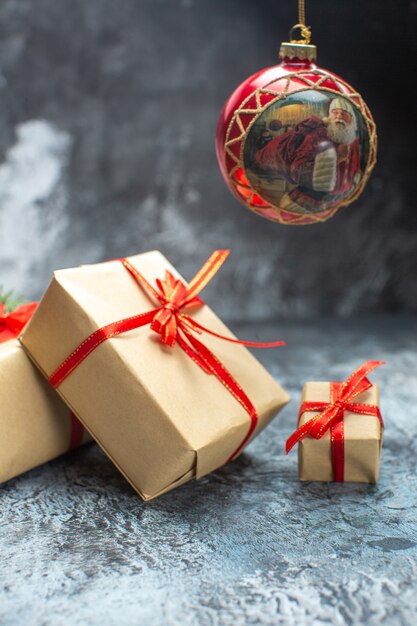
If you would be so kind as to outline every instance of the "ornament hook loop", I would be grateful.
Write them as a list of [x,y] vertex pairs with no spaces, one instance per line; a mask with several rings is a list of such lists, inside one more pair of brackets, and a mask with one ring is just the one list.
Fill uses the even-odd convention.
[[[289,35],[289,39],[291,43],[309,45],[311,41],[311,32],[310,27],[302,23],[298,23],[291,28]],[[300,29],[301,39],[294,39],[294,32],[296,29]]]

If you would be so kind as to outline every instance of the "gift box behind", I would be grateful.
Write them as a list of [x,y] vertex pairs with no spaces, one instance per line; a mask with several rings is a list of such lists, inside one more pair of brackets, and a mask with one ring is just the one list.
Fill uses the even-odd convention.
[[54,458],[66,452],[72,447],[91,440],[87,432],[75,422],[68,408],[51,386],[47,383],[27,356],[16,338],[0,344],[0,483],[5,481]]
[[[250,423],[248,414],[238,401],[215,377],[202,371],[179,346],[169,347],[162,345],[159,337],[147,326],[107,340],[85,358],[58,387],[58,392],[142,497],[149,499],[194,477],[200,477],[224,464],[246,436]],[[120,261],[57,271],[46,293],[21,339],[26,350],[47,378],[92,332],[110,323],[154,309],[155,305],[133,280]],[[258,434],[290,398],[246,348],[204,334],[204,343],[235,377],[258,411],[259,418],[254,435]],[[158,251],[129,257],[130,262],[151,282],[164,276],[166,269],[179,278],[178,273]],[[194,319],[215,332],[233,337],[232,333],[205,304],[191,314]]]

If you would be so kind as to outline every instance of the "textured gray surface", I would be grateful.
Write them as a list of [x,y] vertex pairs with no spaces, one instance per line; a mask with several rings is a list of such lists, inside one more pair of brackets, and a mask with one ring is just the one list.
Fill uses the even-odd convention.
[[[83,626],[87,625],[210,626],[360,624],[397,626],[414,626],[417,607],[417,474],[417,323],[413,318],[362,318],[343,323],[266,324],[258,334],[251,325],[234,326],[241,335],[266,339],[278,335],[287,338],[287,349],[257,352],[259,357],[292,394],[294,400],[238,461],[199,481],[190,484],[144,505],[97,447],[92,445],[9,482],[0,489],[0,541],[2,561],[0,572],[0,623],[4,626]],[[283,445],[294,426],[302,382],[310,379],[339,380],[367,358],[385,358],[388,364],[375,372],[372,379],[382,384],[382,409],[386,424],[380,484],[370,485],[299,483],[296,477],[296,454],[284,456]]]
[[[417,310],[416,185],[416,152],[414,142],[414,104],[409,85],[416,72],[416,2],[381,0],[338,2],[319,0],[307,2],[308,16],[319,51],[319,62],[352,83],[364,96],[375,115],[380,135],[379,164],[362,198],[326,224],[297,229],[275,225],[250,213],[229,194],[219,172],[213,148],[217,116],[231,90],[251,73],[276,62],[277,48],[296,19],[296,0],[117,0],[0,0],[0,282],[29,298],[40,296],[53,269],[117,257],[154,248],[160,249],[189,277],[214,247],[232,247],[236,256],[224,269],[216,288],[219,313],[228,317],[263,318],[279,315],[290,318],[334,313],[340,316],[371,310]],[[221,296],[233,285],[227,299]]]

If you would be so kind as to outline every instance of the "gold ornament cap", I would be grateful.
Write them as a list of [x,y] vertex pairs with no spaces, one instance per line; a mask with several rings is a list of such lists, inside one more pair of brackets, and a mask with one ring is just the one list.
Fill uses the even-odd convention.
[[317,47],[314,45],[309,44],[309,45],[297,43],[289,42],[283,42],[280,47],[279,56],[280,59],[297,59],[301,61],[307,60],[310,61],[315,61],[317,57]]
[[[285,42],[281,43],[279,54],[279,58],[283,59],[287,58],[291,60],[296,59],[302,61],[315,61],[317,57],[317,47],[310,43],[311,39],[311,34],[310,27],[306,26],[303,24],[297,24],[291,28],[289,36],[289,42]],[[293,38],[293,34],[296,29],[300,29],[301,38],[297,40],[298,39]]]

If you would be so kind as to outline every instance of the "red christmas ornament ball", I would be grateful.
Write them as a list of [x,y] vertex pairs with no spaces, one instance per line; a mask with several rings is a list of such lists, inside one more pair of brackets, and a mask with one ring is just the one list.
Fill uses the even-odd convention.
[[355,89],[335,74],[319,67],[315,63],[316,47],[295,42],[282,44],[280,54],[281,64],[260,71],[248,78],[234,91],[225,104],[219,119],[216,138],[217,157],[224,179],[234,195],[250,209],[259,215],[275,222],[298,225],[322,222],[333,216],[338,209],[351,203],[360,195],[376,162],[377,137],[375,124],[368,107]]

